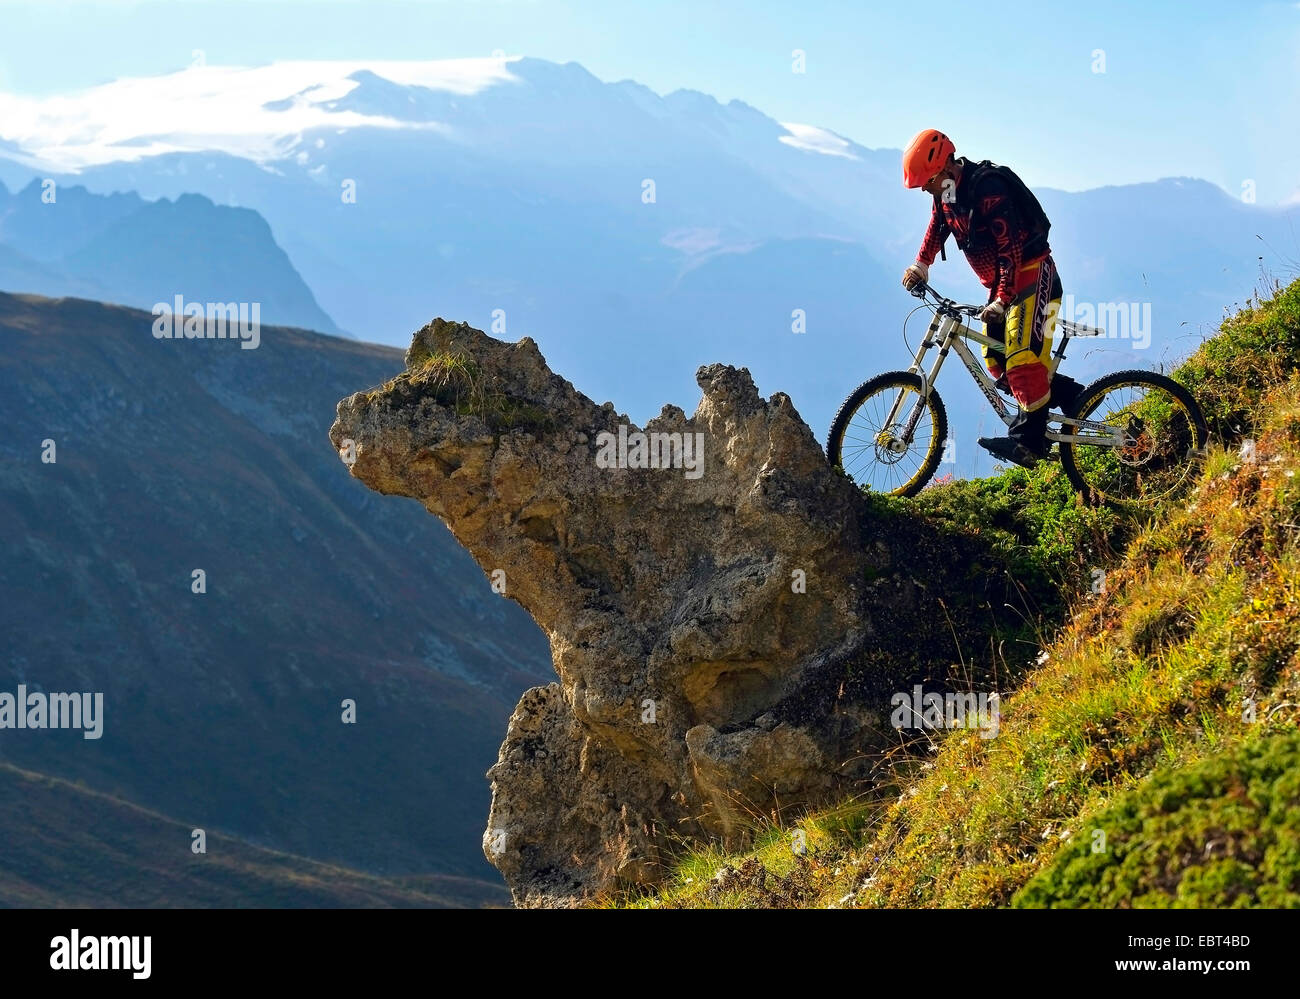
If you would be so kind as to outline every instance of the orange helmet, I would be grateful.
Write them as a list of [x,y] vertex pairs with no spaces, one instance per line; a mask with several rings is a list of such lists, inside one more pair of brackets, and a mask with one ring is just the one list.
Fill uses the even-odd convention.
[[936,176],[947,162],[949,156],[955,153],[955,146],[947,136],[935,129],[926,129],[917,134],[903,153],[903,180],[905,188],[920,188]]

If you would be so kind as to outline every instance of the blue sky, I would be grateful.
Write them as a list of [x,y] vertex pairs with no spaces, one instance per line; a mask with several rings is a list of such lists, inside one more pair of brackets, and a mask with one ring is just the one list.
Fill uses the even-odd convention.
[[[1039,3],[778,2],[466,0],[0,0],[0,90],[35,96],[67,92],[120,77],[180,70],[200,48],[209,63],[254,65],[290,58],[449,58],[505,52],[580,63],[603,80],[635,79],[662,93],[685,87],[747,102],[778,119],[825,126],[869,147],[902,146],[918,128],[934,125],[950,132],[962,151],[1011,163],[1032,183],[1074,189],[1179,175],[1203,176],[1237,195],[1250,180],[1262,205],[1297,198],[1300,182],[1300,4],[1292,2],[1121,2]],[[793,50],[805,52],[806,72],[792,72]]]

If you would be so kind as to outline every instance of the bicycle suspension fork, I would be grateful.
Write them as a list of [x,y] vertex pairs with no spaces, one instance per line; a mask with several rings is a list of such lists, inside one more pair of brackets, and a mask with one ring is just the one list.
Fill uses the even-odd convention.
[[[921,378],[922,388],[917,399],[901,428],[901,442],[904,447],[910,446],[917,425],[922,415],[935,378],[949,350],[947,341],[952,321],[936,313],[932,320],[918,349],[909,373],[916,374]],[[903,389],[897,397],[884,426],[894,426],[907,391]],[[939,346],[940,352],[929,372],[924,371],[923,362],[930,349]]]

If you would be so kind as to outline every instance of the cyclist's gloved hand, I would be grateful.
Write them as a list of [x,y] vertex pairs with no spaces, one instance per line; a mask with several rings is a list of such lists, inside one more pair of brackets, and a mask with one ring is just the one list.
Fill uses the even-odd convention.
[[903,274],[902,283],[907,290],[911,291],[918,282],[928,282],[928,266],[918,261],[907,267]]
[[981,318],[984,323],[990,325],[997,325],[1003,323],[1005,319],[1005,307],[1000,300],[994,299],[981,311]]

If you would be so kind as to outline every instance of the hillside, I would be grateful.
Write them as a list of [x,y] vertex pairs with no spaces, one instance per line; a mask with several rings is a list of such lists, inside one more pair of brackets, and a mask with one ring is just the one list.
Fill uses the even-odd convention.
[[207,830],[205,855],[191,851],[193,827],[85,787],[0,763],[0,845],[0,907],[35,908],[81,907],[96,908],[201,908],[468,907],[506,902],[501,886],[471,878],[434,875],[386,878],[253,846],[236,838]]
[[[894,515],[985,537],[1016,557],[1014,574],[1039,601],[1040,663],[1017,685],[1003,685],[1000,730],[994,739],[963,731],[899,743],[878,757],[877,784],[829,809],[754,816],[751,846],[739,852],[682,844],[659,891],[606,894],[602,905],[662,907],[925,907],[1060,906],[1161,907],[1300,906],[1300,591],[1300,516],[1300,286],[1298,282],[1232,317],[1175,374],[1197,394],[1217,435],[1194,493],[1135,520],[1075,506],[1054,466],[1007,471],[989,481],[933,487],[915,501],[882,502]],[[968,647],[961,667],[975,673],[997,667],[999,648]]]
[[[489,793],[483,779],[519,692],[552,676],[547,641],[518,606],[491,591],[483,571],[414,504],[380,503],[350,479],[326,439],[335,399],[350,387],[381,382],[401,360],[394,350],[298,330],[267,327],[255,351],[224,340],[156,341],[148,313],[86,301],[0,295],[0,417],[9,429],[0,443],[0,511],[9,541],[0,568],[1,690],[103,691],[104,737],[88,742],[74,733],[0,730],[0,761],[63,780],[260,847],[385,876],[439,874],[494,879],[479,850]],[[343,699],[357,702],[356,725],[341,722]],[[32,844],[5,835],[0,850],[26,852]],[[205,571],[205,593],[192,591],[195,569]],[[55,463],[41,461],[47,439],[57,447]]]

